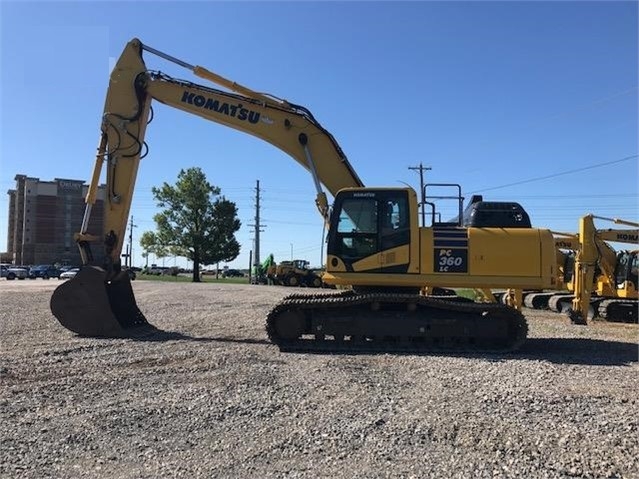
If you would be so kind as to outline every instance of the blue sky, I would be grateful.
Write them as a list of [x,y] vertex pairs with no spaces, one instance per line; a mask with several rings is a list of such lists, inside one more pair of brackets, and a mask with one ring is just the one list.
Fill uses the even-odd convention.
[[[295,2],[4,2],[0,2],[1,77],[0,186],[4,192],[15,185],[14,176],[20,173],[46,180],[59,178],[90,179],[110,68],[130,39],[136,37],[152,47],[192,64],[200,65],[248,87],[308,107],[321,124],[333,134],[366,186],[419,186],[419,175],[408,167],[427,165],[426,183],[461,183],[464,196],[480,192],[486,199],[518,201],[527,209],[535,226],[575,232],[579,216],[588,213],[634,219],[638,218],[637,123],[637,2]],[[156,103],[154,119],[146,132],[150,153],[141,163],[133,204],[135,264],[143,264],[138,239],[144,230],[154,230],[152,187],[174,182],[180,169],[198,165],[227,198],[237,203],[242,226],[237,236],[243,250],[231,267],[247,267],[252,246],[256,179],[261,183],[262,257],[272,252],[277,260],[299,257],[321,264],[322,221],[314,206],[314,186],[311,176],[287,155],[263,141]],[[147,67],[205,85],[188,71],[146,54]],[[0,194],[0,250],[6,250],[8,196]],[[453,216],[454,204],[442,203],[443,217]]]

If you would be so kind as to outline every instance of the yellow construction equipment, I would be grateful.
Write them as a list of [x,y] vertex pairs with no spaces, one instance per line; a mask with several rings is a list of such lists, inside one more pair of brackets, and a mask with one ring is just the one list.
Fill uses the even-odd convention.
[[269,273],[271,280],[276,284],[293,287],[302,286],[317,288],[322,287],[322,278],[317,272],[310,268],[310,264],[308,260],[297,259],[289,261],[285,260],[278,262]]
[[270,254],[262,264],[257,267],[254,272],[255,279],[254,283],[261,284],[268,284],[295,287],[305,287],[318,288],[323,286],[321,275],[317,272],[309,267],[309,261],[300,259],[288,261],[284,260],[277,263],[274,259],[273,254]]
[[[127,44],[112,73],[105,104],[97,157],[87,196],[87,205],[80,232],[75,236],[85,264],[75,278],[58,287],[51,299],[51,310],[62,325],[82,336],[126,336],[151,327],[137,306],[128,277],[121,272],[120,257],[152,100],[255,136],[284,151],[311,173],[315,188],[317,206],[328,229],[324,283],[350,287],[336,294],[298,294],[282,299],[265,318],[268,337],[283,350],[404,351],[408,350],[503,351],[517,349],[527,335],[527,323],[520,311],[507,305],[479,303],[421,295],[420,291],[429,287],[541,289],[555,288],[557,279],[555,241],[548,229],[464,226],[459,223],[436,223],[428,227],[419,224],[419,208],[426,206],[411,187],[365,187],[332,135],[313,116],[307,108],[243,87],[203,68],[185,63],[133,39]],[[168,77],[161,72],[149,71],[142,57],[143,52],[155,54],[191,70],[195,75],[218,84],[230,92]],[[104,231],[89,231],[89,219],[103,165],[107,165]],[[97,243],[104,251],[104,260],[94,259],[90,246]],[[334,198],[331,205],[323,188]]]
[[[557,283],[562,290],[524,293],[524,306],[535,309],[548,309],[555,312],[566,313],[575,318],[581,324],[586,320],[600,318],[611,321],[635,322],[637,318],[637,273],[637,250],[625,250],[617,251],[609,244],[612,242],[636,244],[639,230],[633,229],[597,229],[594,225],[594,219],[605,220],[629,226],[638,226],[639,224],[630,221],[587,215],[580,219],[580,229],[591,236],[591,241],[580,241],[580,233],[561,233],[553,232],[557,249],[557,257],[559,277]],[[575,268],[585,269],[585,258],[597,257],[592,272],[592,285],[586,289],[582,281],[576,291],[576,284]],[[573,305],[576,295],[580,297],[580,316],[573,312]],[[581,251],[581,261],[576,262]],[[587,314],[582,319],[581,314]]]
[[[610,321],[620,321],[633,322],[637,321],[638,291],[639,250],[615,251],[609,243],[613,242],[629,244],[639,244],[639,223],[616,218],[608,218],[590,214],[582,217],[579,222],[579,246],[575,259],[573,288],[574,294],[570,302],[570,307],[565,310],[573,323],[586,324],[587,320],[597,315]],[[634,229],[596,229],[594,219],[632,227]]]

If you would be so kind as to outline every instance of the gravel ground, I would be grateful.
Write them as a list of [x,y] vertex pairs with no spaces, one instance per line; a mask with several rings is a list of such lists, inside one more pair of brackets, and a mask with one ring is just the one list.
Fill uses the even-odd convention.
[[57,281],[1,281],[0,414],[0,478],[183,478],[210,477],[248,478],[297,477],[312,478],[537,477],[639,478],[639,425],[638,326],[597,323],[587,327],[570,326],[557,314],[525,310],[530,326],[529,339],[519,353],[506,355],[331,355],[282,353],[267,340],[263,321],[270,307],[292,290],[280,287],[135,281],[133,285],[139,305],[151,323],[164,330],[183,333],[173,340],[102,340],[77,338],[60,326],[49,311],[48,302]]

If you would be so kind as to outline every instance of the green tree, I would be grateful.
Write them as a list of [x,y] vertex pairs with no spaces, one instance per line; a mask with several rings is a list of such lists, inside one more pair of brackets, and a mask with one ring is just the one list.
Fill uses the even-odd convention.
[[139,241],[140,245],[144,250],[143,257],[147,259],[147,267],[148,265],[148,254],[154,254],[156,258],[163,258],[169,255],[169,252],[167,248],[159,243],[156,233],[151,231],[145,231],[141,236]]
[[241,223],[237,217],[237,206],[220,194],[221,190],[208,182],[205,175],[200,168],[194,167],[180,171],[175,186],[164,183],[161,188],[152,188],[154,198],[163,211],[153,216],[157,226],[155,237],[156,243],[170,251],[193,261],[193,282],[200,282],[199,266],[231,261],[239,255],[240,246],[234,235],[239,230]]

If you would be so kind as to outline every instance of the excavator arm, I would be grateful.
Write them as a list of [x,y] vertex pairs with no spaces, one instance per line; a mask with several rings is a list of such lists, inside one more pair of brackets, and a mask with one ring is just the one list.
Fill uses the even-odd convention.
[[[271,96],[255,92],[198,66],[191,65],[144,45],[139,39],[133,39],[126,46],[112,71],[103,113],[99,143],[86,201],[86,207],[80,231],[75,237],[80,249],[83,265],[91,266],[74,281],[61,286],[52,296],[51,310],[64,326],[80,334],[113,336],[120,326],[130,327],[147,323],[135,304],[128,276],[121,271],[120,260],[140,160],[146,155],[145,132],[151,118],[152,100],[257,137],[284,151],[311,173],[317,194],[316,205],[328,224],[329,206],[322,184],[333,197],[342,188],[364,186],[333,136],[316,120],[308,109]],[[186,81],[174,79],[163,73],[148,70],[143,58],[144,50],[191,70],[196,75],[233,91],[228,92]],[[97,196],[99,180],[106,166],[106,190],[103,231],[89,231],[89,221]],[[95,259],[90,246],[102,242],[104,254]],[[95,319],[86,321],[88,310]],[[96,292],[106,287],[106,292]]]

